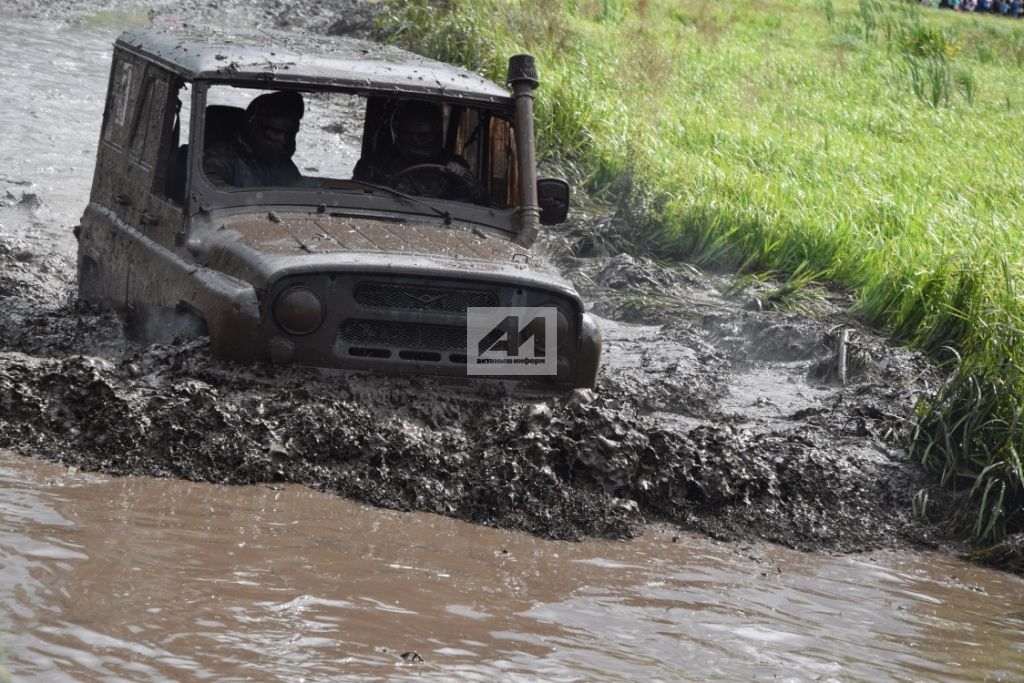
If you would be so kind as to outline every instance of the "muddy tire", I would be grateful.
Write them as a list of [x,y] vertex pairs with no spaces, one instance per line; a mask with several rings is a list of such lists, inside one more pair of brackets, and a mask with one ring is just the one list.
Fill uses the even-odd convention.
[[173,309],[160,307],[145,307],[137,304],[129,308],[125,333],[134,341],[144,344],[164,344],[179,343],[208,335],[208,329],[205,317],[188,307],[180,306]]

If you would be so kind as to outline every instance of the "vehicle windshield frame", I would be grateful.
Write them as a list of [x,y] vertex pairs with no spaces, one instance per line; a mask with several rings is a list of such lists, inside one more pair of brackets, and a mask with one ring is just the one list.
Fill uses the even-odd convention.
[[391,216],[397,219],[409,217],[480,225],[514,236],[517,230],[518,205],[502,207],[422,196],[411,197],[400,192],[349,179],[337,179],[337,186],[230,188],[216,185],[206,178],[202,168],[205,125],[204,115],[211,86],[226,86],[252,90],[293,89],[305,93],[322,92],[374,97],[399,98],[412,96],[418,99],[461,106],[468,106],[491,113],[512,123],[514,111],[510,103],[499,102],[467,101],[462,97],[425,96],[421,93],[398,92],[390,88],[355,87],[296,81],[201,79],[192,80],[191,113],[189,141],[187,212],[190,216],[219,209],[260,208],[283,208],[324,212]]

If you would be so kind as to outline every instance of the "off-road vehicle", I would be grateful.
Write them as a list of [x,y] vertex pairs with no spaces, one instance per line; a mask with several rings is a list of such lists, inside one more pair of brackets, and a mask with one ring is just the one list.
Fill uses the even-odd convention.
[[[594,385],[601,347],[599,332],[571,284],[537,264],[529,251],[541,225],[562,222],[568,212],[569,184],[557,179],[537,179],[532,101],[537,79],[532,57],[511,57],[507,89],[468,71],[375,43],[342,38],[313,38],[263,32],[233,33],[180,27],[126,31],[115,43],[91,197],[77,233],[79,298],[123,313],[129,328],[146,343],[207,334],[213,354],[236,361],[286,363],[348,370],[535,383],[556,390]],[[300,92],[305,108],[292,159],[302,181],[286,186],[234,186],[214,181],[204,169],[204,154],[226,141],[240,144],[253,100],[264,93]],[[382,183],[351,178],[357,159],[396,151],[395,113],[412,100],[438,109],[445,157],[458,160],[465,173],[452,173],[450,165],[422,164]],[[461,197],[428,189],[439,174],[450,185],[467,175],[474,190]]]

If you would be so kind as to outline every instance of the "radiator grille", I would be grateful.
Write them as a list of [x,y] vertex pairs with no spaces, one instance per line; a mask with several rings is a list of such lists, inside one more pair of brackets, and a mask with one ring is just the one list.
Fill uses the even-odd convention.
[[356,285],[353,294],[355,301],[362,306],[374,308],[399,309],[456,313],[464,313],[468,307],[490,307],[497,306],[497,296],[493,291],[471,289],[410,286],[387,283],[361,282]]
[[339,329],[340,338],[346,345],[368,348],[389,348],[423,350],[446,352],[454,351],[465,352],[466,331],[464,327],[429,325],[384,321],[351,319],[343,322]]

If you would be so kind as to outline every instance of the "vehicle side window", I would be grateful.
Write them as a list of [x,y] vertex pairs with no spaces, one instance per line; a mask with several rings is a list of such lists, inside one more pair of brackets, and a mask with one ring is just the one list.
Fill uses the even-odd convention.
[[161,80],[161,85],[156,87],[156,98],[153,102],[150,116],[153,123],[150,129],[144,157],[155,158],[155,169],[153,193],[180,205],[184,203],[187,168],[191,89],[188,84],[179,78],[170,76]]
[[481,115],[476,109],[465,109],[456,136],[455,147],[457,151],[467,162],[474,172],[479,173],[481,158],[481,149],[479,128],[481,124]]
[[139,64],[123,55],[115,59],[112,71],[111,85],[105,115],[106,119],[103,136],[104,141],[120,148],[125,147],[135,114],[144,68]]
[[168,86],[166,75],[152,67],[148,67],[141,102],[137,108],[131,134],[130,159],[145,166],[150,171],[156,164],[161,142],[161,133],[166,116]]
[[[167,71],[155,65],[130,64],[121,72],[126,75],[122,80],[135,94],[127,93],[126,97],[114,96],[113,103],[115,108],[112,118],[116,127],[112,130],[124,129],[123,142],[127,150],[127,161],[135,167],[134,175],[142,182],[135,186],[141,191],[152,193],[179,204],[183,203],[185,171],[184,155],[177,144],[181,134],[178,120],[180,79],[176,79]],[[123,104],[125,125],[120,124]],[[137,88],[135,75],[141,73]]]
[[475,174],[480,178],[489,203],[498,207],[514,206],[518,200],[518,170],[514,131],[510,122],[489,112],[470,108],[452,108],[450,114],[457,117],[457,121],[448,120],[448,128],[454,131],[452,150],[466,161]]
[[513,128],[508,121],[484,111],[465,109],[456,134],[455,149],[479,175],[482,181],[489,203],[501,207],[513,206],[518,200],[518,170]]
[[518,168],[514,132],[510,123],[504,119],[492,116],[489,121],[486,186],[491,202],[500,206],[510,206],[516,203],[519,190],[518,181]]

